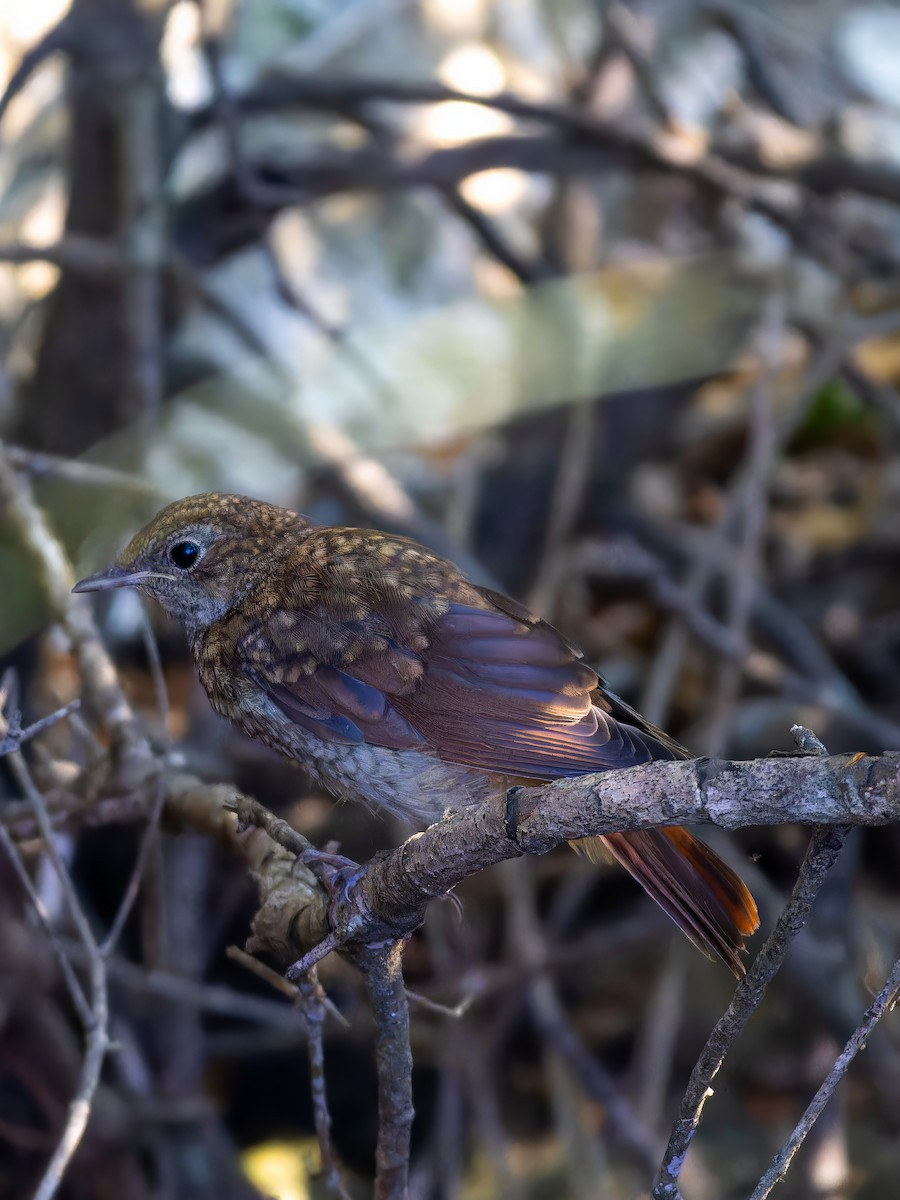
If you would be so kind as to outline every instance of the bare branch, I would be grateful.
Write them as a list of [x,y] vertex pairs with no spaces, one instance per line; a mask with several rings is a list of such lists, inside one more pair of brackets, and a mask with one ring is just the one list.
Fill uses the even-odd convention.
[[[165,777],[161,772],[156,781],[156,791],[142,835],[132,872],[107,935],[101,947],[102,956],[108,957],[117,944],[137,897],[152,852],[157,846],[158,829],[166,798]],[[142,631],[155,693],[162,738],[168,745],[169,702],[166,682],[158,645],[146,610],[142,608]]]
[[145,764],[152,756],[93,620],[90,605],[70,593],[75,580],[71,565],[61,543],[51,530],[44,514],[34,501],[25,479],[17,473],[0,442],[0,503],[4,504],[6,514],[36,564],[38,580],[55,616],[61,623],[77,654],[84,679],[86,697],[90,706],[103,717],[118,750],[136,751]]
[[298,980],[299,1001],[298,1005],[304,1016],[307,1032],[307,1046],[315,1128],[320,1151],[323,1181],[329,1192],[340,1200],[351,1200],[341,1178],[339,1167],[331,1139],[331,1118],[326,1094],[323,1033],[326,1005],[325,996],[316,972],[313,968]]
[[149,813],[133,868],[113,921],[100,949],[103,956],[108,957],[115,949],[138,895],[142,879],[148,863],[151,851],[155,848],[159,824],[165,804],[166,795],[164,778],[161,774],[157,779],[155,800]]
[[4,827],[0,826],[0,844],[7,856],[20,885],[30,901],[58,962],[62,976],[74,1006],[85,1027],[91,1022],[91,1009],[73,969],[69,954],[53,928],[51,919],[43,900],[34,885],[20,854],[18,847]]
[[46,262],[65,271],[70,271],[91,279],[105,280],[118,276],[126,269],[127,263],[121,248],[113,241],[81,234],[67,234],[57,242],[45,244],[32,244],[20,241],[0,245],[0,263],[18,265],[36,262]]
[[11,464],[33,478],[51,477],[61,479],[78,485],[114,488],[151,497],[161,497],[162,493],[152,484],[133,475],[99,464],[61,457],[16,446],[6,446],[5,453]]
[[73,28],[72,16],[68,13],[55,25],[49,29],[39,41],[24,54],[9,80],[0,98],[0,120],[1,122],[10,103],[24,88],[33,74],[44,61],[52,55],[60,51],[66,52],[71,49]]

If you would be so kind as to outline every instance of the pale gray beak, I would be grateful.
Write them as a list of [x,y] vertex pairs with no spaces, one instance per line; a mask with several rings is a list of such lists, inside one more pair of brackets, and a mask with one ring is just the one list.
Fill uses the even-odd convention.
[[157,577],[171,578],[152,571],[142,571],[130,572],[121,567],[114,565],[107,570],[88,577],[75,584],[72,591],[78,593],[107,590],[137,586],[144,579]]

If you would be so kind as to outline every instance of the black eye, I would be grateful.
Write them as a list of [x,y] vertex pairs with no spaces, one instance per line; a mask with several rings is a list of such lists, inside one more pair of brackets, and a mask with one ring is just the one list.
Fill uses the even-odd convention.
[[168,551],[168,557],[171,563],[177,568],[183,570],[189,569],[198,561],[200,553],[200,547],[197,543],[190,541],[184,541],[173,544]]

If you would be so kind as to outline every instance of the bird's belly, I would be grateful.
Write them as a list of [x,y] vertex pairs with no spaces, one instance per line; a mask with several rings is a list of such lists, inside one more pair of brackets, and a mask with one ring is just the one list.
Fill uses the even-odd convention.
[[322,784],[338,795],[375,806],[415,825],[430,824],[449,810],[456,810],[481,801],[506,789],[501,777],[478,772],[470,768],[446,763],[431,753],[412,750],[393,750],[365,744],[351,747],[330,745],[320,741],[317,747],[302,757],[303,763]]
[[504,792],[513,781],[465,766],[444,762],[430,751],[390,749],[364,743],[351,745],[324,740],[286,720],[279,710],[273,706],[263,715],[245,712],[240,722],[245,732],[298,763],[329,791],[342,798],[374,806],[417,826],[430,823],[440,818],[445,811],[459,809]]

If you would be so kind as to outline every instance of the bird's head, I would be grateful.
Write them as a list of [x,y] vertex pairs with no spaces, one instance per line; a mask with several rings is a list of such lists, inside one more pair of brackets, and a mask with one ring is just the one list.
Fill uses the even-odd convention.
[[222,493],[206,493],[179,500],[163,508],[133,539],[108,570],[79,581],[72,590],[82,592],[134,587],[155,598],[169,614],[194,634],[218,620],[243,596],[277,558],[284,533],[301,534],[312,526],[308,519],[289,510],[247,497]]

